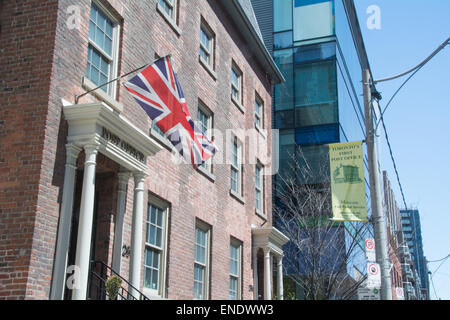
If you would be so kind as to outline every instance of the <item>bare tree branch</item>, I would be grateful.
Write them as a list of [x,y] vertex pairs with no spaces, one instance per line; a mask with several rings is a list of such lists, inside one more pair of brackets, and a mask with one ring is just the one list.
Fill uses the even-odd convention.
[[[328,157],[323,157],[312,164],[302,148],[298,147],[295,153],[290,156],[288,170],[279,173],[276,178],[276,187],[274,211],[275,221],[279,229],[291,239],[286,250],[285,269],[290,279],[303,290],[305,298],[313,300],[324,299],[350,299],[364,280],[355,280],[347,272],[348,265],[358,255],[358,237],[350,236],[343,223],[332,220],[331,193]],[[363,234],[367,225],[360,222],[355,228],[356,234]]]

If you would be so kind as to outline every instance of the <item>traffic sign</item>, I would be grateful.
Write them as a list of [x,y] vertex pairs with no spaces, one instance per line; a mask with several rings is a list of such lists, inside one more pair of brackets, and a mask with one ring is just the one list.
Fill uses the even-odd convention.
[[396,289],[395,287],[396,292],[397,300],[404,300],[404,289],[401,287],[397,287]]
[[367,277],[366,286],[369,288],[380,288],[381,286],[381,280],[380,265],[376,263],[368,263],[367,266]]
[[376,288],[368,288],[362,287],[357,289],[358,300],[380,300],[380,290]]
[[374,250],[375,246],[375,244],[374,239],[368,238],[370,239],[366,239],[365,244],[367,250]]
[[368,238],[370,239],[366,239],[365,244],[365,248],[366,258],[368,262],[374,262],[376,261],[375,244],[374,239]]

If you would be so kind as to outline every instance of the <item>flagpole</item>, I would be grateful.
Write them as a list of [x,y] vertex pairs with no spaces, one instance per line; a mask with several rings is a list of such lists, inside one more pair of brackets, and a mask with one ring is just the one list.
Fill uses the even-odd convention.
[[[118,81],[127,76],[138,71],[147,67],[151,65],[156,62],[156,61],[162,59],[160,58],[153,60],[152,62],[144,65],[140,67],[125,74],[120,76],[101,85],[94,88],[79,95],[75,95],[75,104],[78,104],[79,99],[84,96],[105,86],[116,81]],[[170,54],[165,57],[167,57],[168,56],[170,60],[171,54]]]

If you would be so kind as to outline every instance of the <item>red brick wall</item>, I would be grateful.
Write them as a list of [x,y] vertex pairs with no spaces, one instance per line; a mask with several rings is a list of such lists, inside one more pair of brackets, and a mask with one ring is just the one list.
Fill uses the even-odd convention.
[[390,260],[392,264],[391,275],[391,279],[393,295],[393,300],[398,300],[397,294],[395,288],[399,288],[403,287],[402,272],[400,254],[400,249],[398,244],[394,236],[391,231],[391,229],[388,225],[389,244],[388,247]]
[[[1,28],[0,55],[0,197],[0,298],[19,299],[26,297],[46,298],[48,294],[48,286],[53,258],[52,245],[58,220],[58,209],[57,198],[48,191],[56,186],[52,176],[55,154],[46,144],[45,138],[50,132],[45,130],[46,124],[52,119],[48,111],[50,78],[52,69],[56,19],[57,1],[19,0],[17,1],[2,1],[0,5],[0,24]],[[52,167],[48,172],[41,169],[48,165]]]
[[[63,0],[57,5],[57,1],[5,1],[1,13],[1,42],[0,69],[2,76],[0,122],[0,143],[9,147],[7,152],[2,151],[0,159],[0,227],[14,225],[1,233],[0,254],[0,295],[28,299],[49,297],[58,220],[63,185],[67,128],[62,112],[61,99],[73,102],[74,95],[82,93],[81,80],[85,73],[87,57],[90,0]],[[265,126],[270,127],[270,86],[264,72],[253,58],[253,54],[225,11],[216,1],[180,0],[178,26],[183,32],[178,36],[156,10],[156,1],[131,1],[126,4],[118,0],[102,1],[122,21],[120,75],[153,60],[155,53],[161,56],[171,53],[173,63],[179,77],[192,117],[196,119],[198,98],[202,100],[214,113],[214,127],[222,130],[229,129],[254,128],[253,106],[255,89],[265,102]],[[249,287],[253,282],[251,263],[251,224],[259,225],[264,221],[255,215],[254,202],[254,165],[244,165],[244,189],[245,206],[230,196],[230,165],[216,165],[213,172],[217,179],[213,183],[188,165],[176,166],[169,159],[170,153],[165,149],[148,160],[149,174],[146,184],[148,190],[171,203],[168,268],[168,298],[191,299],[193,295],[194,228],[196,217],[212,225],[211,272],[210,296],[214,299],[228,298],[229,250],[230,235],[243,242],[243,297],[249,299],[254,296]],[[202,16],[216,35],[216,81],[198,62],[200,20]],[[149,122],[144,113],[121,86],[117,96],[124,108],[123,115],[144,131],[149,131]],[[244,74],[243,104],[246,109],[245,115],[230,101],[231,61],[236,62]],[[131,218],[133,203],[133,179],[130,179],[124,230],[124,244],[130,244]],[[69,30],[67,8],[71,5],[77,5],[82,15],[81,28]],[[265,177],[265,197],[266,211],[271,225],[271,177]],[[122,274],[127,276],[129,258],[122,259]],[[80,104],[96,100],[89,95],[81,99]],[[14,287],[13,275],[21,281],[20,286]],[[20,247],[26,251],[20,258]]]

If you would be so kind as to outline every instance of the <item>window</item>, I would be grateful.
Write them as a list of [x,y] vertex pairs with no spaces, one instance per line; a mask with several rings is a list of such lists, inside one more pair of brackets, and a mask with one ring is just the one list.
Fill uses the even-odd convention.
[[242,194],[242,146],[235,136],[232,143],[231,158],[231,191],[235,193],[236,195],[241,196]]
[[329,125],[315,126],[310,127],[296,128],[296,143],[303,146],[314,145],[319,145],[331,143],[337,143],[339,140],[339,124],[333,124]]
[[294,53],[292,49],[288,49],[284,50],[280,50],[274,51],[274,60],[282,73],[287,82],[275,85],[274,95],[275,95],[275,111],[288,110],[292,110],[294,107],[294,66]]
[[194,299],[200,299],[198,300],[208,299],[209,269],[209,258],[210,236],[210,228],[205,224],[198,222],[195,231],[195,248],[194,271]]
[[274,32],[288,30],[292,29],[292,0],[273,0],[274,15]]
[[241,268],[242,244],[232,239],[230,243],[230,273],[229,296],[229,300],[241,300]]
[[333,103],[337,100],[337,77],[336,62],[332,60],[325,60],[319,62],[295,65],[295,101],[296,107]]
[[[99,86],[113,79],[117,74],[118,39],[119,25],[109,16],[93,1],[91,8],[90,15],[88,54],[88,58],[86,72],[86,78],[90,80],[95,86]],[[117,84],[113,83],[102,87],[101,89],[112,96]]]
[[[197,117],[197,122],[198,126],[202,131],[208,139],[212,140],[213,113],[212,115],[212,113],[203,103],[199,102]],[[209,159],[204,163],[200,166],[199,167],[206,170],[207,172],[212,173],[212,158]]]
[[255,182],[256,202],[255,206],[257,212],[262,213],[264,212],[264,182],[263,171],[263,167],[259,162],[255,167]]
[[200,57],[201,61],[209,67],[209,68],[214,69],[214,35],[210,28],[202,21],[201,27],[200,30]]
[[263,128],[263,116],[264,104],[261,98],[256,94],[255,103],[255,124],[256,128],[261,129]]
[[286,31],[288,32],[275,33],[274,36],[274,49],[276,50],[281,49],[288,48],[293,46],[292,35],[292,31]]
[[[146,221],[145,255],[144,266],[144,289],[149,290],[151,294],[163,296],[164,291],[165,265],[167,234],[167,213],[168,209],[167,205],[160,205],[163,203],[158,203],[159,205],[153,203],[149,203]],[[156,202],[163,202],[161,201],[155,201]]]
[[233,100],[240,105],[241,103],[242,105],[242,72],[233,63],[232,70],[232,77],[231,94],[232,100]]
[[176,1],[178,0],[158,0],[159,7],[160,7],[171,20],[175,21],[176,19]]
[[293,17],[294,41],[299,41],[316,38],[330,36],[334,34],[334,12],[333,14],[334,1],[316,0],[295,0],[294,3]]

